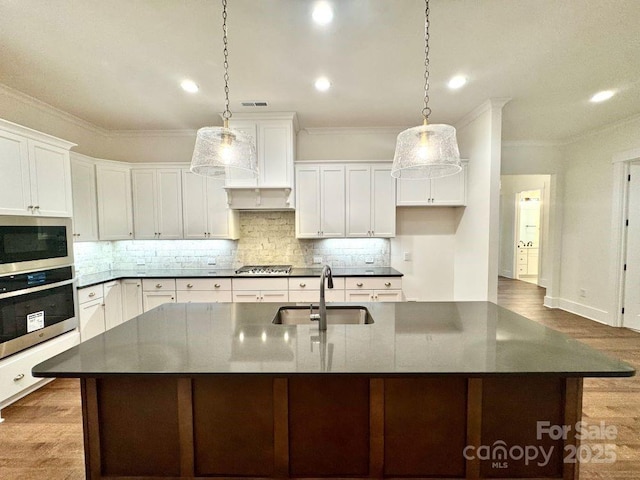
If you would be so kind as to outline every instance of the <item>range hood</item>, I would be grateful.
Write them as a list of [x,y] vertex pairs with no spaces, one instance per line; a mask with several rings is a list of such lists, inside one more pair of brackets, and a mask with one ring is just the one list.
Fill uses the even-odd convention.
[[230,209],[243,210],[269,210],[273,211],[294,210],[294,197],[292,187],[288,186],[279,187],[275,186],[228,186],[224,187],[227,194],[227,202]]

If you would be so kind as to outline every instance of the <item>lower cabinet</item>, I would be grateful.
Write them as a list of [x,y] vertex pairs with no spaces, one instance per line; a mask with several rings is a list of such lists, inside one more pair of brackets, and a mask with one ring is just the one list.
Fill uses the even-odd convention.
[[143,313],[142,282],[140,279],[121,279],[122,309],[122,320],[127,321]]
[[345,279],[345,301],[350,302],[398,302],[403,300],[402,289],[402,281],[401,277],[349,277]]
[[104,291],[103,284],[84,288],[78,291],[79,313],[79,326],[81,341],[85,341],[95,336],[105,332],[106,328],[105,323],[105,314]]
[[233,302],[242,303],[275,302],[289,302],[288,279],[286,278],[232,278]]
[[146,312],[158,306],[168,303],[176,303],[176,279],[162,279],[146,278],[142,280],[143,296],[143,310]]
[[105,321],[105,329],[107,330],[116,326],[123,322],[123,311],[122,307],[123,303],[122,290],[122,286],[120,280],[108,282],[103,285],[104,289]]
[[345,290],[345,302],[399,302],[403,300],[401,290]]
[[232,302],[231,279],[200,278],[194,279],[176,279],[176,297],[178,303],[217,303]]
[[[318,303],[320,294],[320,281],[318,277],[298,277],[294,278],[289,278],[289,301],[299,303]],[[341,277],[337,277],[333,279],[334,288],[330,289],[325,287],[325,298],[327,302],[345,302],[345,296],[344,285],[345,279]]]

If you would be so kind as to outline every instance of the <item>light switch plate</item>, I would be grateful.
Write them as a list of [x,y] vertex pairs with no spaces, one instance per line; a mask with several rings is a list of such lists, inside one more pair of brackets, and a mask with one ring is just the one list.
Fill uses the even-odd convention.
[[207,265],[216,265],[216,258],[208,258],[207,261]]
[[322,262],[322,256],[314,256],[313,259],[313,263],[316,264],[321,264]]
[[410,261],[412,260],[411,256],[411,252],[404,252],[403,257],[404,261]]
[[365,263],[368,264],[373,264],[374,262],[374,261],[373,257],[366,257],[365,259]]
[[143,259],[137,259],[136,264],[136,265],[140,266],[144,266],[145,264],[145,260]]

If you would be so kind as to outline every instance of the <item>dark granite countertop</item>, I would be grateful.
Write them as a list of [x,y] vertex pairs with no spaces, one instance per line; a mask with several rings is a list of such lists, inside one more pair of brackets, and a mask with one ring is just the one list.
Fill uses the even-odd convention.
[[34,367],[33,372],[36,377],[97,377],[113,375],[177,375],[186,376],[235,373],[270,374],[311,374],[326,373],[380,375],[463,375],[468,376],[507,375],[548,375],[574,377],[631,377],[635,372],[632,367],[562,334],[489,302],[462,302],[428,303],[364,303],[374,320],[372,325],[328,325],[327,331],[321,334],[316,323],[300,325],[275,325],[271,322],[281,304],[169,304],[158,307],[83,343]]
[[[77,288],[83,288],[114,280],[129,278],[205,278],[209,277],[226,278],[269,278],[280,277],[280,275],[238,275],[232,269],[166,269],[144,270],[115,270],[87,275],[78,276]],[[360,267],[356,268],[332,268],[333,275],[337,277],[384,276],[402,277],[402,273],[390,267]],[[293,268],[288,275],[281,275],[285,277],[296,277],[319,276],[322,268]]]

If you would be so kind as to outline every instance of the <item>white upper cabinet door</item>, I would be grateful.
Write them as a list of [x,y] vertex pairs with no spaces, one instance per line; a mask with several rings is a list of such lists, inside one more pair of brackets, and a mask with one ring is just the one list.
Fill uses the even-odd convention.
[[293,162],[293,153],[292,126],[291,122],[269,121],[265,121],[258,124],[258,156],[260,176],[260,185],[265,186],[293,186],[292,170]]
[[428,205],[431,194],[431,180],[427,179],[397,179],[397,185],[396,206],[424,206]]
[[32,208],[29,174],[28,142],[26,138],[8,132],[0,131],[0,168],[2,185],[0,189],[0,214],[17,215],[27,215],[32,213]]
[[208,229],[207,204],[207,178],[203,176],[195,174],[186,169],[182,173],[183,197],[183,215],[184,239],[202,239],[207,238]]
[[395,236],[396,228],[396,207],[395,203],[396,193],[396,181],[391,175],[391,165],[371,165],[372,198],[371,203],[372,207],[371,236],[388,238]]
[[296,238],[316,238],[320,236],[321,224],[320,220],[321,214],[320,173],[320,167],[315,165],[298,165],[296,168],[296,208],[295,212],[296,220]]
[[156,201],[157,190],[155,169],[141,169],[131,171],[133,194],[133,211],[135,239],[158,239],[158,229],[156,211]]
[[75,241],[98,241],[98,226],[97,205],[95,164],[74,158],[71,161],[73,209],[73,224],[74,230],[73,237]]
[[207,198],[206,205],[208,217],[208,221],[207,238],[228,239],[239,239],[239,215],[238,211],[229,209],[227,201],[227,194],[224,188],[225,179],[221,178],[209,177],[206,180],[206,194]]
[[[258,183],[258,178],[252,174],[243,170],[234,168],[227,171],[225,177],[226,182],[225,185],[234,187],[251,186],[256,186]],[[257,140],[258,136],[257,129],[257,124],[255,121],[241,120],[230,120],[230,127],[233,129],[241,132],[253,139],[254,146],[257,150]]]
[[321,222],[320,229],[322,237],[345,237],[345,170],[343,165],[320,166],[321,190]]
[[371,200],[372,196],[371,187],[371,170],[369,165],[347,165],[346,170],[346,237],[367,237],[371,236],[371,217],[372,207]]
[[29,150],[31,189],[31,199],[33,203],[33,210],[36,215],[63,217],[72,217],[71,178],[69,151],[64,149],[29,139]]
[[156,174],[157,178],[156,182],[157,190],[156,213],[159,239],[179,239],[183,238],[182,219],[182,196],[181,169],[157,169]]
[[98,206],[99,236],[101,240],[112,240],[133,239],[132,203],[131,192],[131,180],[129,168],[109,165],[96,165],[96,171]]
[[466,205],[466,173],[467,167],[463,164],[463,170],[457,174],[431,180],[431,204],[445,206],[462,206]]

